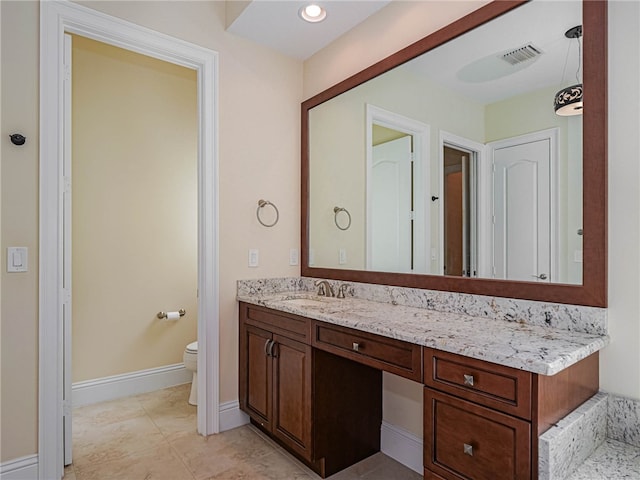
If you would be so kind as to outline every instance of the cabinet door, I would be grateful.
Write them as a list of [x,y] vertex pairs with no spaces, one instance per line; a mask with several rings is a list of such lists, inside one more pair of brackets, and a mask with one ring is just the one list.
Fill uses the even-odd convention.
[[311,461],[311,404],[312,358],[310,346],[285,337],[274,335],[275,346],[271,351],[273,364],[273,418],[272,433],[297,453],[307,459]]
[[425,468],[434,472],[446,479],[500,480],[526,480],[531,478],[531,457],[530,424],[514,417],[429,389],[425,387],[424,404],[425,424],[424,435],[425,439],[424,460]]
[[[241,352],[241,364],[246,365],[244,392],[241,392],[245,411],[265,428],[271,431],[272,391],[273,378],[271,357],[267,355],[269,344],[273,338],[271,333],[250,325],[244,325],[244,343],[243,347],[245,352]],[[242,358],[243,354],[246,358]]]

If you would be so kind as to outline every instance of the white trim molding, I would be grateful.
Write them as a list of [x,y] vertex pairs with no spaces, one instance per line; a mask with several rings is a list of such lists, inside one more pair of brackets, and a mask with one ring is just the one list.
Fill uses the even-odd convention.
[[[439,133],[439,153],[438,176],[439,192],[436,196],[444,197],[444,147],[447,146],[469,151],[475,154],[477,169],[477,183],[475,187],[476,195],[475,203],[477,210],[476,214],[477,224],[477,251],[475,256],[477,260],[477,277],[490,277],[493,251],[492,246],[491,213],[492,188],[491,179],[491,165],[487,158],[486,145],[446,131],[442,130]],[[438,240],[439,274],[444,275],[444,201],[440,201],[438,205],[439,217],[439,236]]]
[[72,388],[72,403],[73,407],[83,406],[130,396],[154,391],[191,382],[193,376],[191,371],[186,370],[183,363],[176,364],[133,372],[73,383]]
[[401,428],[383,421],[381,428],[381,452],[414,471],[420,474],[424,474],[423,453],[423,440],[409,432]]
[[220,424],[220,432],[221,432],[233,429],[249,423],[249,416],[240,410],[239,401],[235,400],[236,401],[231,401],[220,404],[219,410]]
[[0,464],[0,480],[32,480],[38,477],[38,454],[33,454],[8,461]]
[[40,5],[40,168],[39,213],[39,429],[38,438],[39,466],[38,479],[43,480],[60,479],[63,474],[63,338],[62,334],[63,226],[63,78],[64,33],[72,33],[196,70],[198,82],[198,287],[199,292],[198,309],[198,403],[204,407],[198,408],[198,431],[205,435],[219,432],[219,388],[218,235],[218,176],[217,127],[218,53],[213,51],[99,12],[87,7],[67,1],[42,1]]

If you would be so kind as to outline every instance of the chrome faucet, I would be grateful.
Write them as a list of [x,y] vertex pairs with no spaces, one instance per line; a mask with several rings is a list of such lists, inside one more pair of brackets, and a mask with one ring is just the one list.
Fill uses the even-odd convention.
[[332,287],[328,281],[326,280],[317,280],[314,285],[318,287],[318,295],[320,296],[335,297],[335,294]]
[[344,284],[344,283],[339,286],[337,297],[338,298],[344,299],[345,297],[345,293],[346,293],[349,286],[348,284]]

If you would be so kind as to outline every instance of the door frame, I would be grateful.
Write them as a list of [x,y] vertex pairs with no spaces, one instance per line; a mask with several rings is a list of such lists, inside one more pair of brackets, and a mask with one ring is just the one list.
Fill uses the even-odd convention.
[[[413,137],[414,167],[414,195],[415,218],[423,222],[423,230],[425,250],[422,254],[424,258],[424,266],[428,271],[429,263],[429,255],[427,246],[431,235],[430,216],[430,210],[427,198],[430,194],[430,177],[429,173],[430,157],[430,126],[417,120],[395,113],[367,103],[365,107],[366,111],[365,136],[366,144],[366,183],[365,187],[366,229],[366,242],[365,246],[366,266],[369,270],[372,263],[372,252],[371,243],[372,231],[371,224],[372,200],[370,194],[371,188],[373,161],[373,123],[405,133]],[[422,202],[415,201],[416,198],[423,198]]]
[[63,61],[65,33],[72,33],[196,70],[198,81],[198,331],[198,432],[205,435],[219,432],[219,313],[217,308],[219,293],[218,269],[218,155],[217,150],[218,52],[201,47],[70,2],[44,1],[40,3],[40,82],[39,289],[39,357],[38,448],[39,480],[61,478],[63,474],[63,362],[64,358],[62,316],[64,299],[63,276],[63,259],[64,127],[63,110],[64,74]]
[[[444,193],[444,150],[445,146],[468,151],[475,154],[477,184],[475,188],[476,197],[474,202],[476,209],[475,215],[476,221],[476,261],[477,277],[486,277],[492,264],[492,228],[488,227],[486,222],[490,221],[492,184],[491,183],[491,166],[487,154],[487,150],[484,144],[441,130],[439,134],[439,162],[438,167],[440,200]],[[439,236],[438,240],[439,270],[437,274],[444,275],[444,201],[439,201],[438,207],[439,215]]]
[[[491,215],[494,211],[493,199],[494,165],[494,152],[498,149],[511,147],[543,140],[550,140],[550,150],[549,154],[550,160],[549,170],[550,206],[550,273],[548,281],[552,283],[559,283],[559,252],[560,238],[558,206],[559,208],[559,178],[559,127],[555,127],[487,143],[487,149],[492,167],[491,172]],[[493,222],[491,222],[491,237],[493,242]],[[492,252],[492,270],[494,260]],[[490,250],[493,252],[493,243]]]

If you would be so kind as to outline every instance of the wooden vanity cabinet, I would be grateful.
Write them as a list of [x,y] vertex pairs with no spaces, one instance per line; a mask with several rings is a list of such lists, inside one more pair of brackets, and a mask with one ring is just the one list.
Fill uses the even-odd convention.
[[311,442],[311,430],[312,358],[311,347],[303,342],[308,339],[309,330],[306,319],[297,319],[254,308],[244,307],[241,314],[240,333],[240,399],[241,407],[255,423],[298,455],[307,460],[312,459]]
[[538,436],[598,391],[598,352],[551,376],[540,375],[411,343],[240,302],[240,406],[250,417],[252,422],[323,477],[331,475],[379,451],[382,416],[382,370],[424,383],[424,479],[447,480],[536,480],[538,473]]
[[324,478],[380,451],[380,431],[382,419],[382,375],[380,370],[311,347],[311,319],[240,302],[240,331],[239,374],[240,408],[250,416],[252,423],[268,434]]
[[593,354],[553,376],[541,375],[424,347],[424,479],[522,480],[537,479],[538,469],[538,437],[556,422],[596,393],[598,389],[598,353]]

